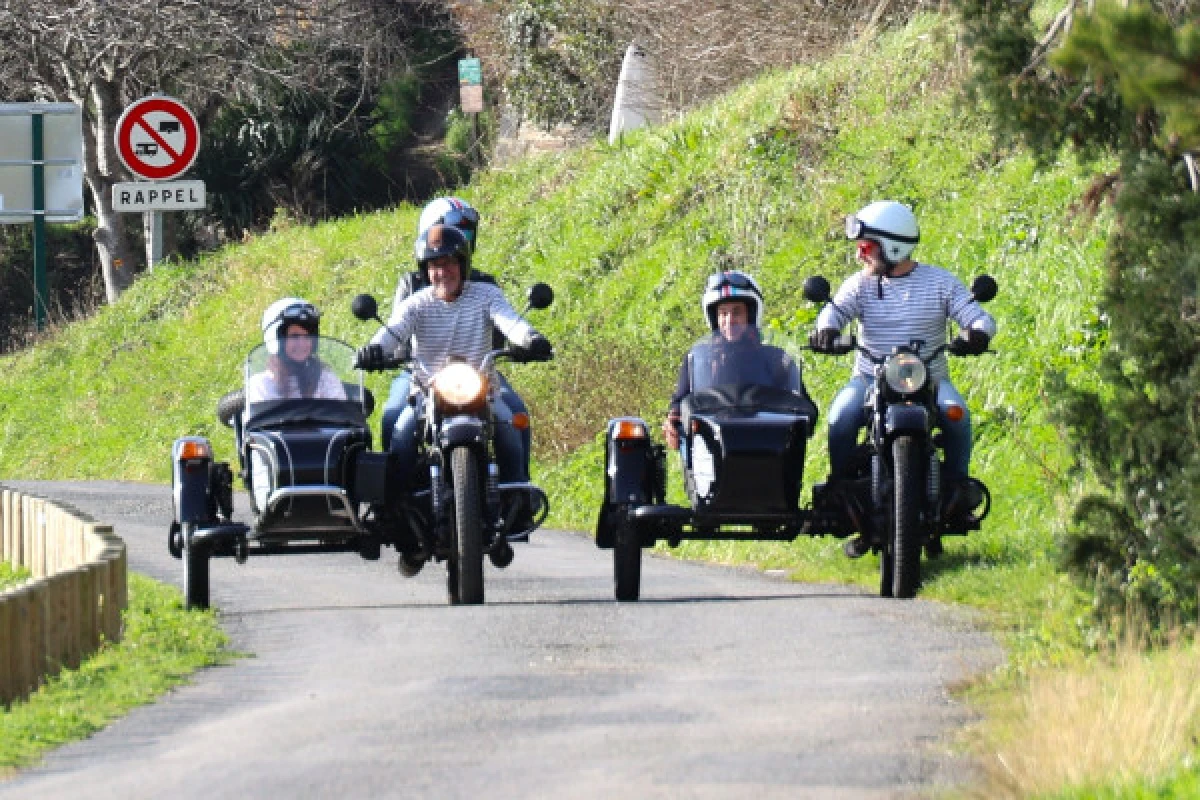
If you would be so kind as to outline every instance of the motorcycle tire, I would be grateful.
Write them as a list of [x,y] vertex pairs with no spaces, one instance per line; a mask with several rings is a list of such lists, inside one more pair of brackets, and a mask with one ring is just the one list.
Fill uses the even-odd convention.
[[210,554],[207,544],[195,540],[196,524],[188,522],[183,524],[184,597],[186,610],[201,610],[208,609],[210,605]]
[[476,605],[484,603],[483,550],[483,503],[481,473],[475,452],[466,446],[453,449],[451,456],[451,469],[454,492],[455,519],[454,545],[448,564],[448,586],[451,605]]
[[615,599],[619,602],[636,602],[640,595],[640,584],[642,549],[636,527],[628,520],[629,506],[620,506],[615,511],[613,517],[617,520],[613,546],[614,579]]
[[228,427],[233,427],[233,419],[244,411],[246,405],[244,389],[239,389],[223,395],[218,402],[216,412],[219,421]]
[[920,523],[920,511],[925,490],[925,483],[922,467],[925,460],[917,441],[908,436],[900,436],[893,443],[893,455],[894,477],[893,496],[894,506],[892,532],[893,566],[893,595],[898,598],[911,598],[915,596],[920,583],[922,539]]

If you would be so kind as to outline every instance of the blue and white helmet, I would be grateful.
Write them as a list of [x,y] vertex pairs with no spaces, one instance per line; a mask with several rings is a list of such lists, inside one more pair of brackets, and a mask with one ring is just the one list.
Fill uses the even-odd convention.
[[417,234],[418,238],[427,232],[433,225],[442,224],[457,228],[464,234],[473,253],[475,248],[480,218],[478,211],[465,201],[456,197],[448,196],[438,198],[427,204],[423,210],[418,221]]
[[715,273],[709,277],[702,299],[702,308],[711,331],[717,331],[717,307],[722,301],[737,300],[747,303],[750,321],[756,328],[760,328],[764,312],[764,304],[762,292],[755,280],[749,275],[743,272],[734,270]]
[[261,324],[264,343],[268,352],[272,355],[279,355],[287,326],[294,324],[302,327],[313,336],[319,335],[319,322],[320,314],[316,307],[302,298],[294,297],[285,297],[271,304],[263,313]]

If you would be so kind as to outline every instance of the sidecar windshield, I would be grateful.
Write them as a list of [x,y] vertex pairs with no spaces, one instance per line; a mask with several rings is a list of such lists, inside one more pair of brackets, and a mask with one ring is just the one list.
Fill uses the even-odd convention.
[[245,362],[246,423],[270,424],[302,421],[340,424],[361,423],[365,418],[364,393],[361,370],[354,368],[356,350],[339,340],[321,336],[302,335],[289,337],[270,349],[264,344],[252,349]]
[[803,393],[798,363],[784,348],[770,342],[756,328],[749,328],[740,339],[731,342],[716,334],[704,337],[691,348],[688,358],[692,393],[720,386],[762,386],[778,390]]

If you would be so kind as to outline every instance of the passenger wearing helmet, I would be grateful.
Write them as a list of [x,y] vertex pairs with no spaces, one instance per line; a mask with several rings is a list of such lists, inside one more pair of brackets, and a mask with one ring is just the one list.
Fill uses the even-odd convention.
[[[492,347],[493,327],[504,333],[507,339],[538,359],[548,359],[553,354],[549,341],[517,314],[496,284],[463,279],[470,274],[471,251],[468,240],[459,229],[438,223],[419,236],[414,249],[417,264],[429,286],[414,293],[394,308],[387,323],[359,353],[359,365],[367,369],[385,369],[390,355],[413,359],[413,377],[424,387],[453,355],[473,364],[479,364]],[[529,480],[520,437],[512,421],[512,412],[501,395],[494,404],[497,460],[502,482]],[[404,472],[413,469],[417,452],[421,394],[417,394],[415,403],[405,401],[388,446]]]
[[[817,351],[828,351],[849,321],[858,319],[858,342],[870,352],[882,355],[918,339],[928,351],[946,344],[947,322],[954,319],[962,332],[946,346],[953,354],[976,354],[984,352],[996,331],[995,321],[974,299],[967,287],[948,270],[913,260],[911,255],[920,238],[916,217],[906,205],[891,201],[876,201],[846,219],[846,238],[857,242],[857,258],[864,268],[841,284],[833,300],[820,313],[810,343]],[[846,478],[860,428],[864,426],[864,398],[873,376],[873,366],[859,353],[850,380],[834,399],[829,414],[828,444],[832,479]],[[944,440],[946,486],[962,485],[969,473],[972,437],[969,412],[958,421],[951,421],[944,412],[951,406],[968,408],[950,379],[944,353],[930,364],[930,374],[937,383],[937,397]],[[861,556],[866,549],[861,541],[848,539],[846,549],[850,556]]]
[[[763,344],[760,331],[764,310],[762,292],[752,277],[741,271],[725,271],[710,276],[701,303],[711,335],[691,348],[682,363],[663,429],[664,438],[672,449],[680,448],[679,425],[682,401],[699,386],[712,386],[728,383],[753,383],[793,392],[807,399],[797,363],[781,348]],[[699,375],[699,370],[709,370],[715,374]]]
[[[417,236],[422,236],[435,224],[449,225],[461,231],[466,237],[472,257],[477,244],[480,215],[469,203],[456,197],[448,196],[434,199],[425,206],[418,221]],[[408,370],[401,370],[392,381],[387,402],[383,405],[381,438],[385,449],[389,447],[394,427],[410,396],[412,375]],[[425,272],[419,269],[403,274],[398,283],[391,308],[398,308],[410,295],[430,285]],[[510,386],[504,376],[498,373],[500,382],[500,390],[507,406],[516,414],[527,414],[527,408],[524,402]],[[532,436],[527,425],[521,432],[524,462],[527,473]],[[496,284],[494,276],[471,268],[467,281]],[[504,336],[497,331],[493,335],[493,349],[504,347]]]
[[322,363],[317,354],[320,314],[314,306],[301,298],[286,297],[271,304],[264,312],[261,322],[264,343],[269,356],[266,370],[253,375],[247,383],[247,404],[269,400],[307,398],[347,400],[345,388],[335,373]]

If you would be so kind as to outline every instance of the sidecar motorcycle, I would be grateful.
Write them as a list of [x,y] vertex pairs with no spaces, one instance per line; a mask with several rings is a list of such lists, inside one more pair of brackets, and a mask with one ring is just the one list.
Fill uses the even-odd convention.
[[[249,497],[253,520],[247,523],[233,521],[233,468],[214,459],[210,441],[200,436],[177,438],[172,447],[174,517],[168,536],[168,551],[183,561],[185,606],[206,609],[210,602],[209,559],[228,556],[243,564],[250,556],[350,552],[377,561],[384,545],[397,549],[403,574],[413,577],[428,560],[447,561],[450,603],[483,603],[483,556],[502,569],[514,558],[509,541],[523,540],[543,522],[550,506],[543,492],[531,483],[499,484],[489,434],[492,391],[486,377],[490,360],[507,355],[520,360],[519,352],[494,350],[483,365],[452,364],[455,389],[472,382],[477,391],[461,405],[447,408],[434,380],[427,406],[438,410],[427,419],[425,448],[415,476],[400,476],[388,453],[375,451],[367,422],[375,404],[356,364],[356,351],[340,340],[318,336],[316,354],[341,381],[347,399],[288,399],[246,403],[256,395],[249,388],[269,366],[269,355],[261,344],[245,360],[246,389],[229,393],[218,402],[218,419],[233,428],[240,476]],[[546,307],[553,298],[551,288],[541,283],[530,290],[530,307]],[[377,318],[373,298],[361,294],[353,306],[360,318]],[[476,379],[464,383],[464,370]]]
[[[818,413],[801,386],[788,391],[760,384],[759,372],[745,359],[706,364],[704,347],[692,348],[693,393],[684,398],[677,430],[680,441],[680,460],[689,506],[666,504],[666,449],[651,440],[649,425],[638,417],[610,419],[606,431],[605,492],[596,527],[596,546],[613,551],[615,595],[618,602],[639,600],[642,550],[662,541],[675,548],[684,540],[793,540],[801,535],[863,536],[867,547],[880,555],[880,595],[887,597],[913,597],[919,588],[921,553],[938,554],[942,537],[978,530],[991,508],[991,494],[983,483],[971,477],[953,497],[943,486],[935,390],[927,367],[945,348],[924,352],[919,341],[885,355],[867,354],[876,366],[876,382],[866,397],[864,437],[855,454],[852,478],[813,485],[811,508],[799,507],[806,445],[815,428]],[[818,277],[805,283],[805,298],[821,303],[830,301],[828,281]],[[982,275],[971,287],[977,301],[986,302],[996,294],[995,280]],[[843,337],[830,354],[847,353],[859,347],[852,337]],[[718,375],[717,381],[696,382],[695,375]]]

